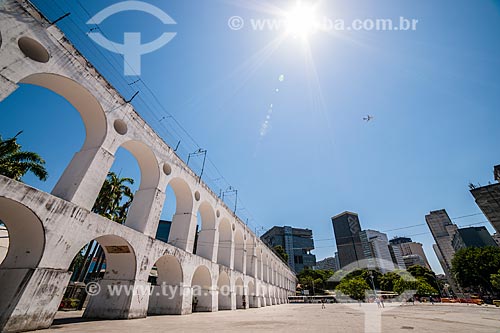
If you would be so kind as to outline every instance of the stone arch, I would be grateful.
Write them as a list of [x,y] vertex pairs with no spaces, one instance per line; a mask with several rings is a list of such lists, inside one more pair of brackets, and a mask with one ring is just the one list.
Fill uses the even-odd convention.
[[246,259],[246,275],[248,275],[254,277],[256,276],[255,268],[256,262],[257,256],[256,258],[255,252],[256,248],[255,247],[255,243],[253,239],[252,239],[247,243],[246,248],[246,254],[247,252]]
[[[109,159],[110,153],[103,151],[101,147],[107,134],[107,119],[102,105],[94,95],[80,83],[63,75],[43,72],[31,74],[21,79],[16,83],[38,86],[49,90],[67,100],[76,110],[79,114],[85,130],[85,139],[81,148],[77,151],[52,190],[52,194],[66,200],[74,202],[90,210],[106,177],[107,165],[96,169],[101,172],[92,173],[91,177],[88,177],[88,167],[97,161],[101,161],[105,158]],[[81,183],[91,182],[81,189]]]
[[264,259],[263,262],[263,280],[267,283],[269,283],[269,269],[268,262],[269,264],[268,254],[266,254]]
[[199,214],[201,218],[201,230],[199,230],[196,247],[196,254],[209,260],[213,261],[214,253],[215,232],[216,220],[214,209],[212,207],[208,202],[204,201],[200,205],[198,209]]
[[259,280],[263,280],[263,276],[262,257],[262,248],[260,247],[258,247],[256,252],[257,258],[257,269],[256,276]]
[[225,271],[220,271],[217,284],[218,296],[218,310],[232,310],[231,294],[231,286],[230,279],[228,275]]
[[244,273],[245,253],[245,243],[243,233],[239,230],[238,229],[235,233],[234,240],[234,270]]
[[247,287],[248,297],[249,307],[251,308],[255,308],[259,307],[255,284],[251,279],[248,283],[248,289]]
[[137,261],[135,251],[129,242],[120,236],[114,235],[103,235],[94,239],[103,249],[106,260],[106,271],[104,275],[104,280],[126,280],[124,281],[134,280],[136,276]]
[[244,309],[246,308],[248,303],[247,298],[247,294],[244,287],[243,279],[241,277],[237,277],[235,283],[236,307],[238,309]]
[[3,269],[33,269],[37,267],[42,257],[45,246],[45,232],[41,221],[31,210],[22,204],[7,198],[0,197],[0,219],[6,226],[9,236],[9,246],[6,257],[0,266]]
[[205,265],[201,265],[196,268],[193,274],[191,281],[193,308],[193,312],[209,312],[213,311],[212,298],[212,279],[210,271]]
[[138,163],[140,169],[141,175],[141,180],[139,190],[144,190],[153,188],[157,188],[159,184],[160,174],[160,170],[159,166],[158,161],[153,150],[149,146],[142,142],[134,140],[130,140],[123,143],[121,146],[129,151],[136,159]]
[[219,239],[217,255],[217,263],[231,268],[232,237],[232,232],[231,225],[227,218],[223,218],[220,222],[218,228]]
[[95,96],[79,83],[69,78],[59,74],[49,73],[36,73],[28,76],[19,81],[19,83],[30,84],[46,88],[65,98],[79,112],[85,127],[86,133],[86,137],[83,145],[82,150],[98,147],[103,143],[107,130],[107,126],[106,117],[102,106]]
[[270,272],[268,273],[270,274],[269,279],[269,283],[272,285],[274,285],[274,261],[272,258],[269,266],[269,268]]
[[152,286],[152,291],[149,298],[148,310],[148,314],[182,314],[183,292],[182,286],[183,282],[183,272],[182,267],[177,258],[171,255],[164,255],[158,259],[155,265],[156,269],[157,277],[155,282]]
[[[6,256],[0,266],[0,283],[2,296],[0,298],[0,322],[4,319],[3,316],[11,313],[19,301],[19,295],[23,294],[26,287],[25,282],[29,280],[37,269],[44,252],[45,246],[45,232],[41,220],[27,207],[10,199],[0,197],[0,219],[6,226],[9,238],[9,245]],[[51,294],[40,294],[37,301],[42,300],[46,301],[47,305],[54,304],[54,298],[62,297],[62,293],[60,290],[60,295],[55,294],[57,290],[53,290]]]
[[[95,241],[100,245],[104,253],[105,263],[105,272],[103,277],[99,282],[101,292],[91,297],[82,317],[91,318],[107,318],[111,312],[118,318],[128,318],[132,309],[123,311],[123,304],[127,304],[133,299],[140,297],[135,287],[142,282],[136,280],[137,264],[137,258],[133,246],[125,239],[119,236],[111,234],[105,234],[87,241],[83,244]],[[132,288],[134,291],[126,295],[112,295],[108,292],[113,285],[121,285]],[[73,258],[79,253],[75,252]]]
[[121,146],[132,154],[138,163],[140,171],[140,182],[139,189],[134,193],[134,197],[126,218],[125,225],[133,229],[151,236],[155,232],[158,221],[156,221],[157,217],[155,211],[156,198],[158,194],[158,185],[160,177],[160,172],[157,159],[151,148],[147,145],[139,141],[131,140],[123,143]]
[[266,289],[263,284],[262,286],[261,284],[260,291],[260,295],[259,297],[261,302],[261,306],[269,306],[268,301],[267,303],[266,293]]
[[168,243],[192,253],[194,242],[194,221],[192,211],[193,213],[193,195],[191,189],[185,180],[177,177],[170,180],[169,184],[171,187],[175,195],[176,203],[175,213],[172,219],[172,223],[168,240]]

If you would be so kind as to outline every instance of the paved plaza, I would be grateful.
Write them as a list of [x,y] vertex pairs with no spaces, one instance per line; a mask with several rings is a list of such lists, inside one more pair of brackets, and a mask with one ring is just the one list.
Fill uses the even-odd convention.
[[[156,316],[135,320],[103,321],[82,321],[76,318],[81,312],[59,312],[52,328],[43,332],[162,332],[166,331],[181,332],[301,332],[413,332],[479,332],[483,333],[500,332],[500,307],[454,304],[418,304],[412,305],[386,304],[384,309],[379,310],[375,304],[353,305],[327,304],[325,309],[321,309],[321,304],[290,304],[265,308],[207,313],[197,313],[185,316]],[[381,326],[377,317],[382,314]],[[365,312],[369,320],[365,326]]]

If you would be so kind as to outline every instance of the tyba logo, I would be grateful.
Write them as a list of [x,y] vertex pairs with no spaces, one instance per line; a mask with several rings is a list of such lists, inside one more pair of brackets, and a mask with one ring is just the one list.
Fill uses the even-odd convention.
[[[88,32],[89,37],[100,46],[112,52],[124,55],[124,75],[128,76],[141,75],[141,56],[158,50],[169,42],[175,37],[176,33],[172,32],[165,32],[160,37],[153,41],[145,44],[141,44],[141,33],[135,32],[124,32],[124,44],[119,44],[109,40],[105,36],[99,32]],[[147,3],[139,1],[125,1],[109,6],[102,10],[90,19],[87,23],[97,25],[101,23],[107,18],[115,14],[127,11],[139,11],[151,14],[157,18],[165,25],[176,24],[176,22],[166,13],[157,7]]]

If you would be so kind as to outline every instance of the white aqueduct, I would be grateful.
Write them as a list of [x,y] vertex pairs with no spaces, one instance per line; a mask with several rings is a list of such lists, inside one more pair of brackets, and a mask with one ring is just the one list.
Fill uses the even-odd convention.
[[[158,272],[158,281],[170,286],[177,286],[174,298],[138,292],[142,288],[134,288],[132,293],[112,296],[105,292],[91,298],[83,316],[90,318],[123,319],[143,318],[150,314],[188,314],[192,312],[193,286],[204,288],[196,306],[199,311],[260,307],[286,303],[296,284],[295,274],[268,248],[262,243],[192,171],[102,76],[88,62],[72,45],[58,28],[50,23],[26,1],[7,0],[0,2],[0,102],[14,92],[20,83],[42,86],[64,97],[77,109],[85,126],[86,138],[82,148],[76,153],[50,194],[0,175],[0,218],[9,230],[10,244],[7,256],[0,266],[0,330],[8,332],[46,328],[51,325],[70,278],[69,266],[76,255],[89,241],[95,240],[103,247],[106,258],[106,271],[100,287],[116,285],[147,288],[150,271],[156,265]],[[90,212],[114,159],[118,147],[123,147],[135,156],[140,167],[141,181],[124,226]],[[168,244],[155,238],[168,184],[173,188],[176,198],[176,208]],[[202,219],[197,255],[193,254],[198,212]],[[224,286],[231,291],[228,297],[218,291]]]

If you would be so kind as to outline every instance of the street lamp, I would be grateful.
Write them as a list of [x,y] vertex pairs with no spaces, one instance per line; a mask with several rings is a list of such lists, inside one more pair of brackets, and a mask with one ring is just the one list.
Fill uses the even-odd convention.
[[375,288],[374,281],[373,273],[370,269],[370,277],[372,285],[374,297],[376,298],[377,297]]

